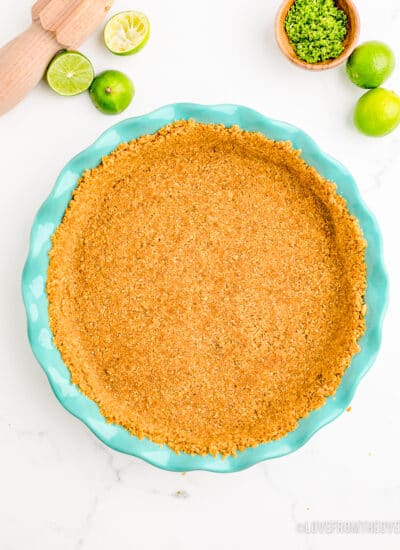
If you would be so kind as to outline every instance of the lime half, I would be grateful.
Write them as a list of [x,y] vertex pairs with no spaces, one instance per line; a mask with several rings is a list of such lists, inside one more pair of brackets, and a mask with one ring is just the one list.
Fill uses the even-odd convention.
[[46,79],[51,89],[63,96],[71,96],[79,94],[87,90],[90,86],[94,77],[94,71],[91,63],[82,53],[75,51],[65,51],[56,55],[50,63],[46,73]]
[[146,43],[150,34],[150,24],[147,16],[140,12],[134,11],[126,11],[114,15],[106,24],[104,30],[104,40],[105,44],[110,51],[117,55],[129,55],[138,52]]

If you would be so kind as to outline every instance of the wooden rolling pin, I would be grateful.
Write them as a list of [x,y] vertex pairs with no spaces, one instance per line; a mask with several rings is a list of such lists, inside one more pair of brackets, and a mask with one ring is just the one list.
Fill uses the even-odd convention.
[[0,115],[11,109],[32,89],[36,86],[44,74],[48,64],[52,58],[61,49],[76,49],[98,26],[111,6],[113,0],[37,0],[32,9],[32,24],[26,31],[0,49]]

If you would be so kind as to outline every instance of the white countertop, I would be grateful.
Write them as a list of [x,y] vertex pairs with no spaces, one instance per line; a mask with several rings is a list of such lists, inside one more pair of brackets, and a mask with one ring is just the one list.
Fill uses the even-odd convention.
[[[351,549],[400,548],[400,535],[318,535],[298,533],[304,522],[347,520],[400,520],[400,356],[398,344],[400,321],[400,259],[399,244],[400,212],[400,130],[382,139],[365,138],[352,128],[351,111],[362,91],[347,81],[344,68],[320,73],[306,72],[288,63],[274,44],[273,23],[279,0],[205,0],[201,1],[116,0],[113,12],[134,8],[147,12],[152,24],[152,37],[143,51],[134,57],[118,58],[105,51],[98,32],[80,49],[90,57],[98,71],[111,67],[128,72],[136,86],[136,98],[126,112],[117,117],[107,117],[94,110],[87,95],[70,98],[57,97],[42,83],[22,104],[0,119],[1,188],[0,223],[1,270],[0,275],[0,389],[0,550],[145,550],[224,550]],[[185,475],[161,471],[139,460],[111,451],[59,405],[28,345],[20,287],[20,281],[32,219],[64,164],[110,125],[126,117],[137,115],[178,100],[209,103],[228,102],[247,105],[269,116],[291,122],[311,134],[325,150],[348,166],[357,180],[364,198],[377,217],[384,236],[386,260],[391,282],[391,298],[380,356],[358,389],[350,411],[320,431],[302,449],[286,457],[258,465],[246,471],[229,475],[194,472]],[[383,39],[397,52],[399,64],[387,85],[400,92],[400,4],[397,0],[358,0],[362,26],[361,40]],[[28,25],[31,0],[2,0],[0,42],[5,42]]]

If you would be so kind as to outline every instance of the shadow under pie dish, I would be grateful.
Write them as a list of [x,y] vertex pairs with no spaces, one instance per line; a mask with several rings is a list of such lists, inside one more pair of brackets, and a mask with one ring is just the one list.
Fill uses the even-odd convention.
[[61,402],[113,448],[139,456],[158,466],[174,470],[205,469],[230,472],[294,450],[307,440],[311,434],[346,408],[358,382],[371,363],[379,345],[380,328],[386,296],[386,281],[377,226],[361,202],[353,181],[346,170],[328,157],[301,131],[242,107],[176,104],[114,126],[66,167],[35,222],[23,283],[31,344]]

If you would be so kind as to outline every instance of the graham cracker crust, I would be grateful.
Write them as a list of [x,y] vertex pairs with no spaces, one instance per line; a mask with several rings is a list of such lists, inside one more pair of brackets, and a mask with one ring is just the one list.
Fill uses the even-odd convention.
[[50,323],[55,342],[75,384],[96,403],[107,420],[123,426],[133,434],[187,453],[227,455],[283,436],[296,427],[299,420],[323,404],[333,394],[358,347],[357,341],[365,329],[363,296],[366,288],[365,242],[356,219],[349,213],[344,199],[337,194],[334,186],[305,163],[289,143],[271,141],[262,135],[220,125],[180,121],[117,148],[95,168],[84,173],[63,218],[52,239],[47,284]]

